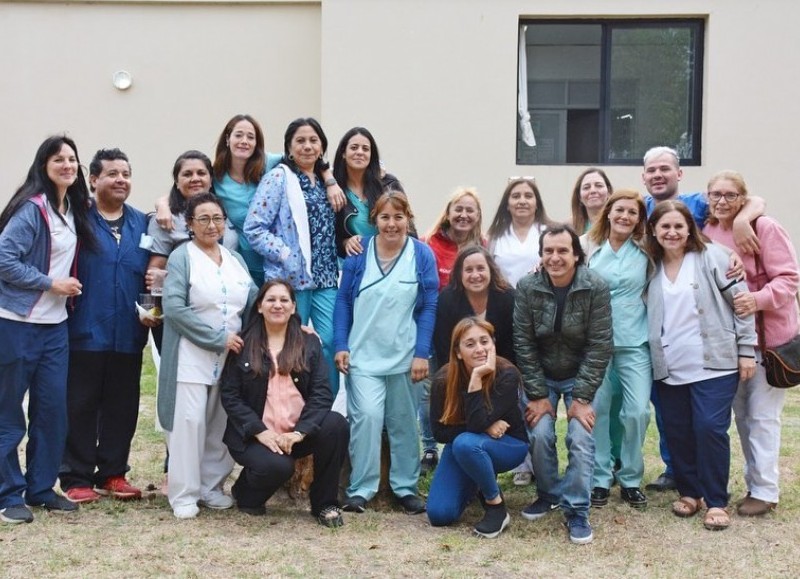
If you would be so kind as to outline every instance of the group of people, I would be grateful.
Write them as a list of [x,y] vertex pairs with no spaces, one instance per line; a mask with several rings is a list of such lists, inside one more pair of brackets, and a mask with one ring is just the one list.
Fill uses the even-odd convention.
[[[479,194],[472,188],[456,189],[434,227],[419,239],[411,206],[399,180],[382,169],[376,140],[363,126],[350,129],[339,142],[331,168],[325,160],[328,140],[318,121],[301,117],[286,127],[283,155],[267,154],[260,124],[247,114],[231,118],[219,136],[214,161],[194,149],[177,157],[172,188],[151,219],[126,203],[131,187],[131,163],[119,149],[99,150],[89,166],[89,189],[80,170],[76,144],[64,136],[43,142],[25,181],[0,216],[0,340],[7,357],[0,367],[0,519],[12,523],[33,521],[32,507],[68,511],[106,495],[132,500],[142,493],[125,478],[138,411],[142,351],[150,330],[159,357],[157,415],[167,439],[168,500],[177,519],[194,518],[202,507],[264,515],[266,501],[292,476],[296,459],[312,454],[311,514],[325,527],[343,525],[342,510],[361,514],[379,490],[382,436],[390,443],[389,487],[407,514],[427,513],[432,525],[451,525],[477,496],[485,511],[474,532],[496,538],[511,521],[496,475],[513,469],[515,485],[536,481],[537,497],[521,514],[532,521],[561,508],[574,544],[593,541],[588,508],[608,504],[611,486],[618,481],[621,499],[637,509],[646,506],[642,449],[653,400],[665,469],[652,488],[678,490],[672,512],[686,518],[703,510],[706,529],[727,528],[730,446],[727,433],[733,408],[744,453],[747,495],[737,507],[740,515],[763,515],[778,503],[778,460],[783,392],[767,385],[760,352],[799,333],[793,299],[800,281],[794,249],[786,233],[733,171],[716,174],[704,194],[678,195],[679,157],[665,146],[645,154],[643,181],[649,194],[614,189],[602,169],[588,168],[576,181],[571,225],[551,221],[532,177],[510,178],[485,238]],[[560,398],[566,406],[568,466],[560,477],[554,424]],[[134,309],[140,293],[163,288],[163,317]],[[27,428],[22,402],[29,393],[27,467],[24,475],[16,455]],[[331,409],[344,376],[347,418]],[[419,474],[434,471],[427,503],[418,493]],[[349,457],[349,483],[340,502],[339,475]],[[243,467],[228,495],[223,487],[236,462]],[[64,496],[52,490],[58,477]]]

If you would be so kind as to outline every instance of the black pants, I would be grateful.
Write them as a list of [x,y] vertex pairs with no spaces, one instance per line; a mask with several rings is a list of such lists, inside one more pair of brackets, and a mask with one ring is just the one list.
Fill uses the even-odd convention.
[[109,477],[123,475],[129,470],[128,461],[131,444],[136,429],[140,395],[140,379],[142,363],[142,354],[128,354],[106,351],[102,352],[70,351],[67,391],[68,431],[65,451],[59,475],[62,489],[86,486],[102,486]]
[[276,454],[256,440],[248,443],[244,450],[230,449],[232,457],[244,467],[234,486],[234,491],[239,507],[261,507],[293,475],[295,459],[313,454],[314,478],[309,491],[312,515],[316,516],[327,506],[338,505],[338,493],[339,477],[342,465],[348,452],[349,436],[349,427],[346,419],[339,413],[329,411],[316,435],[310,436],[293,446],[291,455]]

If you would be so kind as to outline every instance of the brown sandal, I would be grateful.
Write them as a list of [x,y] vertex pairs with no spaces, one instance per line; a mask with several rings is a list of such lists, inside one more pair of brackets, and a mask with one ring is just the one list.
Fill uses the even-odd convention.
[[684,497],[679,498],[678,500],[672,503],[672,512],[677,516],[683,518],[691,517],[698,513],[705,506],[702,498]]
[[703,521],[704,527],[708,530],[717,531],[727,529],[731,523],[729,514],[723,508],[713,507],[707,510]]

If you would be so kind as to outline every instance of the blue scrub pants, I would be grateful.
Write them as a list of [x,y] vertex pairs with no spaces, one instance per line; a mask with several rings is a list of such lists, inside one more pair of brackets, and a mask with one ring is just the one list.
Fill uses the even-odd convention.
[[662,413],[666,437],[672,459],[677,489],[680,495],[695,498],[704,498],[708,507],[724,508],[728,505],[729,495],[727,490],[730,467],[730,442],[728,431],[731,424],[732,406],[738,387],[738,372],[720,377],[679,386],[655,382],[662,405]]
[[[67,432],[67,409],[68,337],[66,321],[56,324],[38,324],[0,319],[0,509],[23,504],[40,505],[54,496],[53,487],[56,481],[64,449]],[[29,394],[26,460],[26,472],[23,476],[18,457],[18,447],[26,434],[26,422],[22,403],[27,390]]]
[[[595,463],[592,487],[610,488],[613,481],[614,458],[612,447],[612,425],[617,422],[621,431],[621,445],[618,457],[622,466],[616,476],[622,488],[640,488],[644,469],[642,450],[649,420],[650,393],[652,385],[651,360],[647,344],[636,347],[625,347],[615,348],[613,357],[609,365],[603,382],[595,395],[593,402],[596,418],[594,429],[595,447]],[[613,414],[613,399],[619,399],[621,403],[617,414]]]
[[333,314],[338,288],[323,288],[325,289],[302,290],[296,292],[297,312],[303,325],[307,325],[310,319],[314,330],[319,336],[322,344],[323,354],[327,365],[330,385],[334,399],[336,398],[339,388],[339,374],[334,363],[333,330]]
[[374,376],[356,375],[351,372],[346,378],[347,390],[347,411],[350,424],[350,439],[349,450],[352,469],[348,488],[346,493],[348,497],[359,496],[369,501],[378,492],[380,479],[381,439],[384,424],[388,435],[391,462],[389,474],[389,483],[395,495],[401,498],[408,495],[416,495],[420,466],[420,453],[416,420],[417,412],[417,391],[411,381],[410,372],[385,376]]

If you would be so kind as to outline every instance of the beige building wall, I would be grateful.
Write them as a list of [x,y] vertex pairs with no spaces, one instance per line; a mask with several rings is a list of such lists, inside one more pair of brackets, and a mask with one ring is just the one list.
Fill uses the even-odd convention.
[[[47,135],[65,132],[75,139],[85,166],[99,147],[119,146],[130,156],[135,176],[131,202],[142,209],[151,209],[153,200],[171,188],[173,160],[186,149],[198,149],[212,156],[216,140],[228,119],[235,113],[249,112],[264,125],[269,151],[282,151],[283,130],[294,117],[320,114],[320,10],[318,2],[195,3],[153,2],[137,3],[100,1],[96,3],[72,2],[65,3],[33,2],[0,4],[0,114],[3,138],[0,142],[0,200],[3,205],[24,179],[39,144]],[[116,70],[129,70],[134,82],[128,91],[118,91],[111,82]]]
[[[4,137],[0,142],[0,199],[3,203],[23,178],[39,142],[48,134],[65,130],[77,140],[85,163],[98,146],[119,145],[131,155],[135,170],[134,203],[147,209],[155,196],[167,191],[173,159],[186,148],[199,148],[210,154],[223,122],[236,112],[252,112],[266,129],[268,150],[280,151],[286,122],[302,114],[319,116],[330,140],[331,154],[344,130],[363,124],[374,132],[389,169],[407,185],[423,231],[429,226],[455,185],[477,185],[484,201],[487,226],[509,175],[535,175],[549,212],[554,218],[567,218],[569,192],[582,166],[521,166],[515,165],[517,30],[520,17],[699,17],[706,18],[702,166],[685,168],[683,191],[701,190],[711,173],[729,167],[743,172],[753,193],[766,197],[770,214],[779,216],[795,238],[800,240],[800,223],[795,225],[790,178],[800,121],[794,111],[800,99],[800,78],[795,61],[800,42],[792,24],[800,18],[800,4],[791,0],[682,0],[645,2],[629,0],[358,0],[203,2],[152,2],[0,2],[0,112]],[[640,167],[606,166],[615,187],[641,188]],[[112,88],[111,74],[120,68],[132,72],[134,85],[127,93]]]
[[[800,118],[795,111],[800,98],[800,75],[796,74],[800,40],[792,24],[800,18],[800,4],[791,0],[681,0],[667,1],[525,0],[324,0],[322,4],[323,38],[322,63],[323,114],[328,130],[337,134],[359,122],[373,131],[389,166],[408,187],[423,226],[428,226],[456,184],[473,184],[482,192],[486,225],[492,216],[509,175],[535,175],[550,215],[565,220],[569,214],[568,199],[581,166],[519,166],[515,164],[517,28],[520,17],[701,17],[706,18],[702,166],[684,168],[683,191],[702,190],[712,172],[730,167],[743,173],[753,193],[766,197],[770,214],[778,216],[796,240],[800,241],[800,221],[793,218],[796,203],[790,176],[797,157]],[[606,166],[616,188],[631,187],[642,190],[641,167]]]

